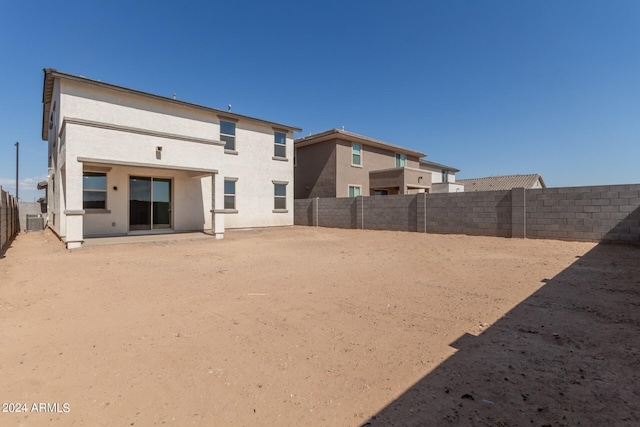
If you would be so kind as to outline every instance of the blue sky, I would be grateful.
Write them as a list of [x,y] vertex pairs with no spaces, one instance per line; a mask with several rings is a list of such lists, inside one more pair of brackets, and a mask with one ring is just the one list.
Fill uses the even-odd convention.
[[20,195],[26,202],[41,196],[34,184],[46,177],[46,144],[41,138],[43,68],[48,67],[132,88],[223,109],[230,103],[234,112],[301,127],[298,137],[332,128],[340,128],[428,153],[428,159],[460,168],[459,179],[502,174],[541,173],[548,186],[575,186],[640,182],[640,2],[634,0],[486,1],[273,1],[193,2],[131,1],[92,2],[87,1],[7,2],[2,7],[3,22],[0,31],[2,99],[0,106],[0,185],[13,193],[15,189],[15,141],[20,141]]

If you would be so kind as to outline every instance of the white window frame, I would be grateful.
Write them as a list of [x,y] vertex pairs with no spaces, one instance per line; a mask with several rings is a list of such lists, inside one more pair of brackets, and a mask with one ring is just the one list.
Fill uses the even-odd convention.
[[[237,184],[238,178],[224,177],[224,208],[225,212],[237,213]],[[227,193],[226,188],[226,182],[234,182],[234,190],[233,194]],[[233,197],[233,208],[227,208],[227,197]]]
[[[350,184],[349,186],[348,184],[348,197],[358,197],[362,195],[362,186],[360,185],[354,185]],[[354,195],[351,195],[351,191],[352,187],[354,190]],[[356,189],[358,190],[358,194],[356,196],[355,192],[355,188]]]
[[[237,131],[237,127],[235,122],[229,120],[225,120],[221,119],[220,122],[220,140],[225,142],[225,152],[230,153],[237,153],[237,140],[236,135]],[[222,122],[233,125],[233,134],[223,133],[222,130]],[[232,138],[233,144],[233,148],[227,148],[228,141],[226,141],[222,138],[223,136],[228,138]]]
[[[275,130],[274,133],[274,159],[286,159],[287,157],[286,151],[287,147],[287,133],[285,132]],[[284,143],[282,143],[278,142],[278,135],[284,136]],[[277,154],[278,148],[284,149],[284,155],[279,155]]]
[[[356,143],[352,143],[351,146],[351,165],[357,167],[362,167],[362,144]],[[354,163],[354,157],[358,155],[358,163]],[[358,148],[358,152],[356,155],[355,149],[356,145]]]
[[[289,183],[288,181],[275,181],[275,180],[271,182],[274,184],[274,206],[273,213],[288,213],[287,204],[287,187]],[[284,197],[276,194],[277,190],[277,186],[284,186],[285,193]],[[284,200],[284,208],[280,207],[277,207],[277,200]]]
[[[108,196],[107,187],[108,189],[107,173],[103,171],[98,171],[85,170],[83,173],[83,209],[87,212],[101,212],[107,210],[108,202]],[[104,207],[100,208],[86,208],[84,204],[84,193],[104,193]],[[104,176],[105,180],[105,186],[104,190],[100,189],[84,189],[84,177],[88,174],[92,174],[89,176]]]

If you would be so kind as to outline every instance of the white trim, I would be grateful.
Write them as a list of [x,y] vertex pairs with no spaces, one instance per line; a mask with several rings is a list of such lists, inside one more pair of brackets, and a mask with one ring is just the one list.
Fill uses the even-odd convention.
[[[175,176],[170,176],[135,174],[128,173],[127,184],[127,192],[126,196],[127,200],[127,234],[149,234],[166,232],[168,233],[175,232],[175,180]],[[153,183],[154,179],[165,180],[170,181],[170,228],[153,228],[153,207],[151,210],[150,229],[131,230],[131,202],[131,181],[132,177],[145,178],[149,178],[150,182],[150,202],[153,206]]]
[[69,124],[92,127],[124,132],[128,133],[132,133],[169,139],[176,140],[180,140],[210,145],[224,146],[226,144],[221,141],[199,138],[183,135],[162,132],[139,128],[117,125],[109,123],[86,120],[68,117],[65,117],[59,134],[61,135],[67,124]]
[[[362,196],[362,185],[350,184],[348,184],[348,197],[355,197]],[[358,195],[350,196],[349,194],[351,187],[357,188],[359,189],[359,193]]]
[[218,169],[209,169],[188,167],[171,165],[136,162],[93,158],[81,157],[77,157],[77,161],[81,163],[88,163],[109,164],[113,165],[137,167],[152,168],[172,170],[186,171],[199,172],[207,174],[218,174]]
[[[362,167],[363,163],[363,154],[362,156],[363,149],[363,145],[360,143],[351,142],[351,158],[350,160],[351,166],[358,167]],[[358,145],[359,147],[359,151],[358,155],[360,159],[360,163],[356,165],[353,161],[354,153],[354,145]]]
[[[237,204],[237,188],[236,184],[239,178],[229,177],[223,177],[223,210],[227,213],[238,213]],[[226,182],[234,182],[234,193],[232,194],[226,192]],[[233,196],[233,208],[226,208],[225,203],[226,205],[226,197]],[[234,210],[236,212],[230,212]]]

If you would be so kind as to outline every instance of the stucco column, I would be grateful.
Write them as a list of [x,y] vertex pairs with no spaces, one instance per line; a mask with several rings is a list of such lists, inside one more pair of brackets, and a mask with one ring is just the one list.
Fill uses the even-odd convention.
[[224,180],[216,177],[217,173],[211,173],[211,193],[212,233],[216,239],[223,239],[225,226],[224,221],[225,218],[224,213]]
[[72,249],[81,247],[84,240],[83,233],[83,219],[85,212],[83,208],[83,164],[76,161],[68,161],[65,166],[65,179],[66,187],[64,211],[64,219],[66,226],[64,240],[68,249]]

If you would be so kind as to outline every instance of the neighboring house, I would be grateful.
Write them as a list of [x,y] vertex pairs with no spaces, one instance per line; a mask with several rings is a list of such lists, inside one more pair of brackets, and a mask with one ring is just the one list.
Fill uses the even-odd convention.
[[293,134],[298,128],[202,106],[49,69],[44,69],[42,139],[48,141],[48,177],[47,188],[48,224],[70,248],[80,247],[86,237],[211,230],[215,238],[222,238],[225,228],[293,225]]
[[475,191],[486,191],[509,190],[516,188],[534,189],[537,188],[547,188],[542,178],[539,174],[529,174],[527,175],[515,175],[495,176],[471,179],[458,179],[457,182],[464,184],[466,192]]
[[[295,176],[295,198],[332,197],[348,197],[370,195],[412,194],[420,192],[430,192],[432,188],[432,171],[421,167],[420,159],[426,155],[420,152],[342,130],[333,129],[300,138],[294,141],[296,159]],[[452,168],[445,167],[449,171],[458,171]]]
[[431,192],[435,193],[464,192],[464,185],[456,181],[455,174],[460,170],[445,165],[421,159],[419,163],[420,169],[426,170],[431,172],[432,185]]

